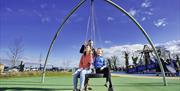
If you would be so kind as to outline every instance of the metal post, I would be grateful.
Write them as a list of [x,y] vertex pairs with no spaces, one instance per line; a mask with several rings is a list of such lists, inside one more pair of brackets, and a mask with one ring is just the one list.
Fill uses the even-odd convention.
[[158,61],[161,71],[163,78],[164,86],[168,85],[167,84],[165,76],[164,67],[163,69],[162,63],[158,54],[153,44],[153,43],[150,38],[146,32],[142,27],[133,16],[131,16],[128,12],[118,5],[112,1],[110,0],[104,0],[113,6],[115,7],[122,12],[132,20],[141,31],[144,35],[151,46],[158,60]]
[[43,83],[44,82],[46,67],[47,61],[52,48],[57,37],[59,33],[62,29],[64,25],[66,22],[75,11],[77,11],[77,9],[87,0],[81,0],[70,12],[64,19],[62,23],[58,29],[57,28],[56,34],[55,34],[53,39],[48,50],[45,61],[42,75],[41,82]]

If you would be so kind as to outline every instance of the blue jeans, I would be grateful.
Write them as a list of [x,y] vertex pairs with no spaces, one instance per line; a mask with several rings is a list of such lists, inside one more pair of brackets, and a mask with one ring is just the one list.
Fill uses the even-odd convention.
[[85,75],[91,73],[92,72],[91,69],[82,69],[84,70],[77,72],[78,73],[74,74],[73,79],[73,83],[74,89],[77,89],[78,79],[79,74],[80,76],[80,88],[81,90],[84,89],[85,77]]

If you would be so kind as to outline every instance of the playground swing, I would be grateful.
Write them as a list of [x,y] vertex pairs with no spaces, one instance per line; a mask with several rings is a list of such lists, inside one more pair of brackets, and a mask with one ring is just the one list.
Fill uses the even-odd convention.
[[[87,37],[91,37],[89,38],[92,39],[92,42],[93,40],[95,45],[96,41],[96,29],[97,31],[96,26],[95,20],[94,9],[94,3],[93,2],[95,1],[92,0],[91,3],[90,7],[91,11],[90,9],[90,15],[88,19],[87,25],[87,29],[85,38],[85,42],[89,40],[86,39],[90,39]],[[109,78],[109,82],[108,91],[114,91],[112,85],[111,79],[111,75],[110,74],[110,78],[105,75],[102,73],[89,73],[91,74],[86,74],[85,77],[85,85],[84,83],[85,90],[89,89],[89,90],[92,88],[87,88],[88,84],[89,78]],[[98,37],[100,37],[99,35]],[[80,76],[79,77],[80,79]]]
[[[154,52],[157,58],[159,66],[160,66],[161,72],[163,79],[163,85],[166,86],[167,84],[165,77],[165,73],[161,62],[157,52],[153,44],[153,43],[150,38],[146,32],[142,27],[136,20],[133,16],[131,16],[128,12],[118,5],[111,0],[104,0],[104,1],[113,6],[123,13],[132,20],[135,24],[141,31],[142,32],[149,43],[151,45],[152,49]],[[42,77],[41,81],[43,84],[45,77],[46,65],[50,54],[51,52],[51,50],[57,37],[62,29],[64,25],[67,21],[72,15],[75,11],[76,12],[79,7],[84,4],[86,0],[81,0],[70,12],[64,19],[62,23],[58,29],[57,30],[53,38],[47,53],[43,69]],[[91,0],[92,4],[94,0]]]

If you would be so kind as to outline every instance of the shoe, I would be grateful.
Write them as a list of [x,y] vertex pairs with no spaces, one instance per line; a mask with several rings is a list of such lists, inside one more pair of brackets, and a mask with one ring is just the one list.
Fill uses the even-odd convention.
[[88,87],[88,90],[92,90],[92,88],[90,87]]
[[72,91],[81,91],[79,89],[75,89]]
[[104,86],[108,88],[107,83],[105,83]]
[[86,91],[84,89],[80,89],[82,90],[78,90],[81,91]]

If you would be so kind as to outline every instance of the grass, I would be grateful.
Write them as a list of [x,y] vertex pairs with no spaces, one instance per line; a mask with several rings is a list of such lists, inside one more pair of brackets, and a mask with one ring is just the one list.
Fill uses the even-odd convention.
[[[46,77],[45,82],[44,84],[40,83],[41,78],[39,77],[34,77],[8,78],[8,79],[6,78],[0,79],[0,91],[72,91],[73,86],[72,83],[72,76],[67,74],[65,75],[63,74],[58,76],[54,76],[56,75]],[[180,91],[180,80],[177,80],[167,79],[168,83],[168,86],[163,86],[162,81],[162,79],[146,78],[141,78],[123,77],[112,77],[113,85],[115,91]],[[95,79],[90,79],[90,85],[91,85],[93,89],[92,91],[107,91],[107,90],[103,85],[105,81],[103,78],[97,78]]]

